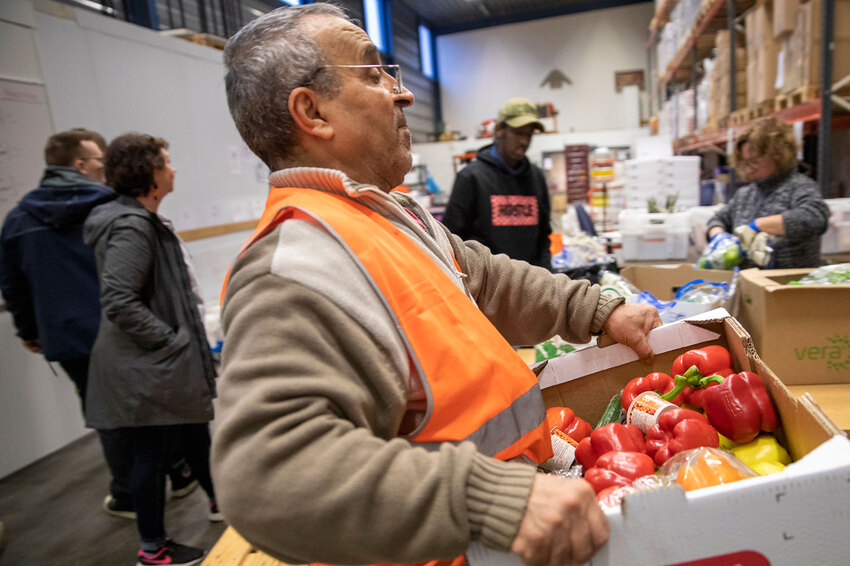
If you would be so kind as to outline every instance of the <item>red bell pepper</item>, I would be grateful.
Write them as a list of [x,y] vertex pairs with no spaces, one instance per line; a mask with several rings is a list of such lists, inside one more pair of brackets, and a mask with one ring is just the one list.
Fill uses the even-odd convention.
[[656,465],[661,466],[672,456],[682,451],[705,446],[715,448],[719,447],[719,437],[717,432],[703,415],[688,409],[672,409],[661,414],[656,424],[647,431],[646,444],[647,453],[654,458]]
[[727,349],[718,345],[711,345],[702,348],[691,350],[679,356],[674,360],[672,368],[672,375],[683,375],[692,366],[696,366],[698,371],[704,376],[717,375],[726,376],[734,372],[731,369],[733,364],[731,355]]
[[[638,377],[633,379],[627,383],[623,390],[621,401],[622,408],[627,411],[632,402],[638,395],[647,391],[654,391],[660,394],[664,394],[674,389],[674,380],[667,374],[660,372],[652,372],[643,377]],[[669,401],[681,406],[684,400],[682,394]]]
[[604,489],[613,486],[627,486],[640,477],[653,474],[655,470],[655,465],[651,457],[644,453],[627,451],[612,451],[601,455],[596,461],[594,466],[585,472],[584,479],[589,482],[597,494]]
[[724,368],[716,373],[705,376],[701,373],[696,365],[693,365],[682,374],[676,374],[674,378],[674,388],[661,396],[664,399],[669,401],[681,397],[684,399],[684,404],[697,408],[702,408],[702,397],[704,389],[715,385],[722,382],[723,378],[735,372],[730,368]]
[[566,407],[550,407],[546,412],[549,429],[558,428],[577,442],[581,441],[591,433],[592,429],[591,425],[586,421],[576,416],[572,410]]
[[758,375],[747,371],[727,376],[719,385],[706,389],[702,396],[703,408],[709,421],[719,433],[739,444],[743,444],[752,441],[761,431],[772,432],[779,426],[778,416],[764,385]]
[[635,426],[630,424],[624,425],[617,423],[610,423],[594,430],[589,436],[579,442],[575,455],[577,461],[586,470],[594,466],[598,458],[607,452],[618,451],[629,451],[645,453],[646,451],[643,433]]

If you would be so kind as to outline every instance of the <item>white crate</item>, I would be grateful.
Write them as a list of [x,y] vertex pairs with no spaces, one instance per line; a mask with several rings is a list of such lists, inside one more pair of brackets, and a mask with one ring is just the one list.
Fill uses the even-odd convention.
[[822,236],[821,245],[821,253],[828,254],[850,252],[850,222],[834,222],[830,221],[827,232]]
[[690,222],[688,213],[650,213],[638,210],[623,210],[619,216],[619,228],[622,234],[623,242],[623,255],[625,260],[652,260],[685,259],[687,255],[690,232]]

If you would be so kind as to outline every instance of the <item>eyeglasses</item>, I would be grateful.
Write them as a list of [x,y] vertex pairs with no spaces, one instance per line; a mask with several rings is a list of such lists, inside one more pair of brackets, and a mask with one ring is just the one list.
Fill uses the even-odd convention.
[[304,83],[303,86],[307,86],[311,84],[318,72],[326,68],[376,68],[381,70],[393,78],[396,84],[392,86],[392,90],[393,94],[401,94],[404,90],[402,79],[402,71],[399,65],[363,64],[341,65],[334,65],[330,64],[320,66],[315,69]]
[[97,160],[99,163],[104,164],[105,158],[103,157],[94,156],[91,156],[87,157],[80,157],[79,159],[84,160],[82,161],[93,160]]
[[766,155],[761,155],[759,156],[753,157],[746,159],[741,158],[738,162],[742,168],[747,168],[756,167],[760,165],[763,161]]

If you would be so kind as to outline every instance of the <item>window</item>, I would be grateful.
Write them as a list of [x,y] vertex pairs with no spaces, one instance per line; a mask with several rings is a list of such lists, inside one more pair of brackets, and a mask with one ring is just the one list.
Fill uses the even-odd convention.
[[421,69],[423,74],[429,78],[433,79],[435,78],[434,67],[434,54],[432,48],[432,37],[430,29],[423,25],[419,25],[419,37],[420,55]]
[[366,31],[374,44],[381,52],[387,53],[387,43],[385,40],[385,29],[383,14],[383,4],[382,0],[364,0],[364,8],[366,24]]
[[300,0],[280,0],[281,2],[292,6],[297,6],[301,4]]

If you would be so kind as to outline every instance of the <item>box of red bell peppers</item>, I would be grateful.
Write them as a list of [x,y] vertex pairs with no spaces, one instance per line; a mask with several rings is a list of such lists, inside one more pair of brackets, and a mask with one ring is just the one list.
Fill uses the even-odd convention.
[[[722,309],[653,329],[649,339],[655,355],[652,361],[641,361],[629,348],[616,344],[584,349],[549,361],[538,377],[551,418],[570,418],[557,436],[582,435],[586,437],[575,445],[575,457],[599,496],[611,527],[610,541],[592,559],[591,566],[634,564],[682,566],[760,566],[772,564],[844,564],[850,555],[850,442],[808,396],[796,398],[759,357],[746,330]],[[472,544],[467,555],[470,566],[520,566],[519,558]],[[600,419],[614,420],[610,414],[628,415],[630,424],[601,424]],[[635,480],[623,476],[655,470],[655,474]],[[597,425],[592,433],[578,421]],[[674,481],[660,481],[666,472]],[[723,454],[736,455],[725,462]],[[605,451],[616,445],[619,451]]]

